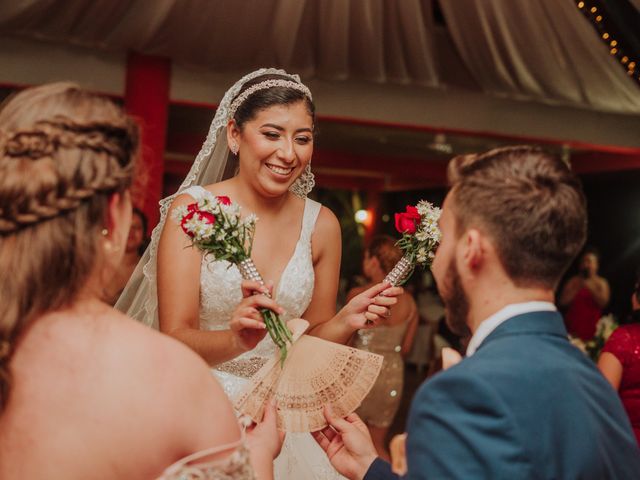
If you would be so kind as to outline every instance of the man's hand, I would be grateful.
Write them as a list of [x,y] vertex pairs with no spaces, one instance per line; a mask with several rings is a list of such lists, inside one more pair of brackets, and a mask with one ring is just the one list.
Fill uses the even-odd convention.
[[311,434],[315,440],[326,453],[333,467],[342,475],[351,480],[361,480],[377,456],[375,448],[368,430],[363,421],[354,413],[342,418],[334,416],[329,407],[325,407],[324,414],[329,424],[325,429]]

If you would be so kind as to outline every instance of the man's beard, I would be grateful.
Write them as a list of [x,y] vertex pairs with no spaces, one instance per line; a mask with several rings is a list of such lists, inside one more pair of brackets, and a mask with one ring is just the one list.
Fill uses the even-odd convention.
[[455,334],[461,337],[465,337],[470,335],[470,331],[467,322],[469,311],[469,300],[462,286],[461,279],[453,258],[447,269],[446,276],[444,281],[447,291],[445,296],[441,291],[441,295],[445,308],[447,326]]

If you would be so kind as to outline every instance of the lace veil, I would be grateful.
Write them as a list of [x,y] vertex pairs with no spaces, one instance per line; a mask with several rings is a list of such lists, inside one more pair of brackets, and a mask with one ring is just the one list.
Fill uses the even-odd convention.
[[153,231],[151,241],[116,304],[116,308],[133,318],[153,328],[158,328],[157,299],[157,254],[159,239],[166,220],[172,201],[186,189],[194,185],[208,185],[233,176],[235,172],[235,165],[228,164],[229,151],[227,142],[226,131],[231,103],[241,90],[245,83],[263,75],[274,74],[285,76],[300,83],[300,78],[279,69],[263,68],[245,75],[226,92],[217,109],[206,138],[188,174],[177,192],[160,201],[160,221]]

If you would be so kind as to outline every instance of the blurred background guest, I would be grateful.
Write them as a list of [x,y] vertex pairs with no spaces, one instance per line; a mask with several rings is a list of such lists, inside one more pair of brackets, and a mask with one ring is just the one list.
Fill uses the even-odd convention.
[[135,269],[148,243],[147,233],[147,219],[144,213],[138,208],[133,208],[132,220],[125,248],[125,252],[119,267],[116,270],[107,290],[108,303],[115,304]]
[[[357,412],[367,424],[378,453],[382,458],[389,459],[386,437],[400,403],[404,382],[404,359],[411,349],[418,322],[418,313],[416,303],[410,294],[405,290],[391,310],[388,318],[377,328],[357,331],[353,346],[384,356],[382,370],[372,389]],[[365,286],[353,288],[347,295],[347,301],[370,287],[382,281],[386,275],[402,257],[402,252],[395,244],[395,239],[384,234],[373,238],[369,246],[365,250],[362,268],[364,276],[369,283]]]
[[634,291],[631,297],[632,311],[630,317],[630,323],[617,328],[609,338],[603,349],[597,365],[605,377],[619,393],[626,411],[630,419],[636,438],[640,445],[640,273],[636,280]]
[[599,263],[599,255],[594,247],[587,247],[581,256],[579,262],[579,272],[569,279],[563,287],[559,300],[560,306],[566,309],[564,317],[568,333],[585,341],[590,339],[595,335],[597,322],[602,316],[603,309],[609,304],[610,294],[610,288],[606,279],[598,275]]

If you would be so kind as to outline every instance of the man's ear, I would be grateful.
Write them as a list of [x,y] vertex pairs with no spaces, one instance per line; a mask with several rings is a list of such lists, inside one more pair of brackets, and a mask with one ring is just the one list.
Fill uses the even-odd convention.
[[465,232],[463,256],[463,260],[467,268],[471,270],[475,270],[483,264],[487,252],[485,247],[484,240],[485,240],[481,232],[476,229],[470,229]]

